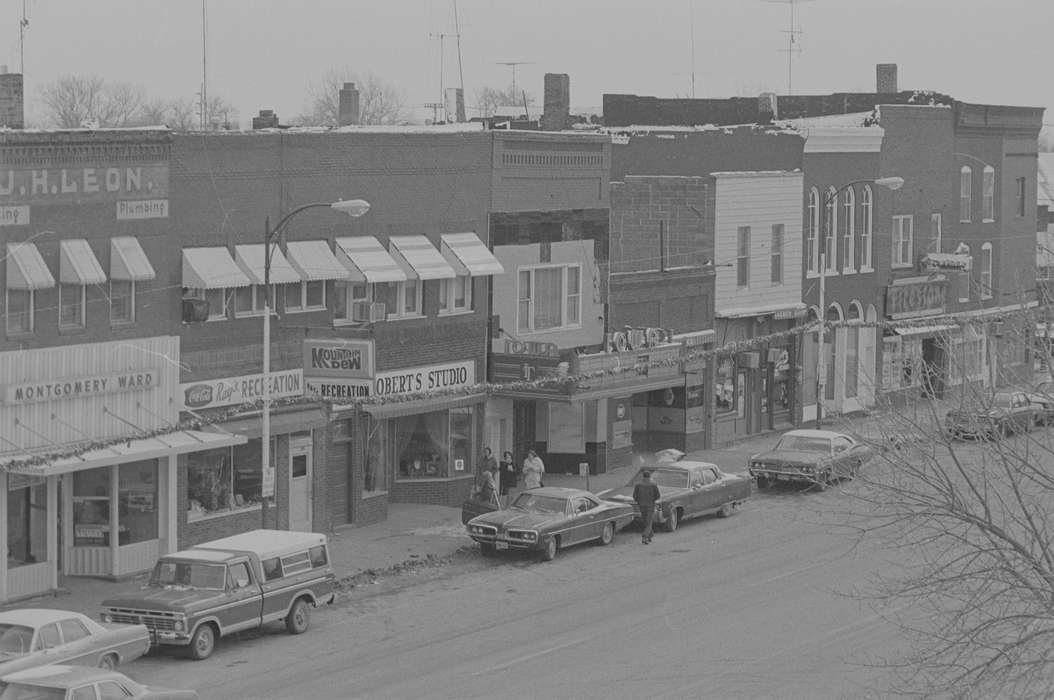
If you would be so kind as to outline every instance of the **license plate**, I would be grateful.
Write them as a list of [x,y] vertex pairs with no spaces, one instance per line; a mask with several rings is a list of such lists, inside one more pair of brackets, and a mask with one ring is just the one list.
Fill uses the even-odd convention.
[[776,477],[777,480],[789,480],[789,476],[785,474],[777,474]]
[[495,546],[497,550],[505,550],[509,549],[509,544],[506,542],[499,541],[495,543]]

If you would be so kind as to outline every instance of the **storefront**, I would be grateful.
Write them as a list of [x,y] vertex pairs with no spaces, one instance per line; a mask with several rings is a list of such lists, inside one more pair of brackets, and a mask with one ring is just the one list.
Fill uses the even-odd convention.
[[[236,446],[245,439],[218,431],[202,429],[178,430],[175,411],[179,352],[178,337],[157,337],[117,342],[47,348],[31,351],[0,353],[0,379],[5,397],[0,409],[4,451],[0,456],[5,491],[6,517],[0,519],[0,536],[7,544],[7,554],[0,566],[0,600],[24,597],[56,588],[59,574],[116,577],[149,569],[159,554],[177,549],[177,458],[206,450]],[[176,358],[174,362],[160,362],[158,358]]]

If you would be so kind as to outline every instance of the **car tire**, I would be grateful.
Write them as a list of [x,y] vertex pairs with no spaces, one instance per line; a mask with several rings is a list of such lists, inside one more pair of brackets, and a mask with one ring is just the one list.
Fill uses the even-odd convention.
[[757,486],[759,490],[764,490],[770,487],[771,483],[768,477],[759,475],[756,480]]
[[216,639],[216,632],[210,623],[200,624],[193,634],[188,648],[188,652],[191,658],[195,660],[203,660],[209,658],[214,651]]
[[609,545],[613,541],[615,532],[615,527],[613,522],[607,522],[604,526],[597,542],[598,545],[603,546]]
[[718,513],[719,517],[727,518],[731,516],[734,512],[734,502],[728,502],[722,505]]
[[98,667],[105,670],[115,670],[119,663],[117,655],[112,653],[109,653],[102,656],[99,661]]
[[543,548],[541,552],[541,558],[545,561],[552,561],[556,556],[559,546],[556,537],[550,536],[545,539],[543,543]]
[[480,549],[482,556],[487,557],[494,557],[496,554],[496,546],[492,543],[480,543]]
[[665,531],[670,533],[675,532],[679,524],[679,513],[677,509],[671,507],[667,515],[664,525]]
[[293,605],[285,619],[285,624],[287,632],[291,634],[296,635],[306,632],[310,624],[310,613],[309,606],[306,600],[300,597]]

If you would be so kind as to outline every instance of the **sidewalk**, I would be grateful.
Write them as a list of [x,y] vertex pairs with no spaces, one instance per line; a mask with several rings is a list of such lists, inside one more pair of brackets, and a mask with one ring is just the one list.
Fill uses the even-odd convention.
[[[460,521],[460,508],[399,503],[389,505],[387,521],[362,527],[345,526],[330,534],[331,556],[338,579],[350,585],[359,585],[386,575],[395,575],[417,567],[441,564],[464,548],[475,547]],[[4,605],[0,609],[35,607],[70,609],[97,617],[102,599],[135,591],[147,581],[144,575],[117,582],[100,579],[76,577],[60,577],[60,591]],[[770,448],[777,440],[778,432],[748,438],[726,447],[689,453],[684,459],[712,462],[729,472],[744,472],[750,455]],[[624,485],[635,472],[636,466],[624,466],[602,474],[583,477],[577,475],[549,473],[544,477],[546,485],[588,489],[595,492]],[[825,428],[867,434],[866,417],[840,418],[827,419]]]

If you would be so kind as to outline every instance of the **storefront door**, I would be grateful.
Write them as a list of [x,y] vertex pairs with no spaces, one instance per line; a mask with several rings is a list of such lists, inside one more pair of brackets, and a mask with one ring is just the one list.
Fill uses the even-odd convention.
[[290,530],[311,531],[312,527],[311,519],[310,486],[312,467],[312,441],[310,433],[298,433],[290,435],[290,485],[289,489],[290,499],[289,510]]

